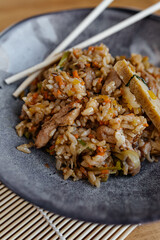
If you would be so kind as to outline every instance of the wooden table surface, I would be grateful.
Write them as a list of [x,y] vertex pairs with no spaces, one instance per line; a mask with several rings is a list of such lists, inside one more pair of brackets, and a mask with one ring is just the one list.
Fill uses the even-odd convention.
[[[78,8],[93,7],[97,5],[101,0],[79,0],[81,1],[73,0],[0,0],[0,31],[4,30],[8,26],[17,22],[23,19],[34,15],[53,11],[57,11],[61,10]],[[136,228],[127,238],[127,240],[156,240],[160,239],[160,222],[150,224],[142,225]],[[143,9],[157,2],[157,0],[115,0],[110,6],[117,7],[131,7],[136,8]]]

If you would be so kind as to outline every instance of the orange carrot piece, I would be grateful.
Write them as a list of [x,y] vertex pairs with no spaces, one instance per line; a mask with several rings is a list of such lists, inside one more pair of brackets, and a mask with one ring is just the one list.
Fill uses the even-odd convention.
[[92,134],[89,134],[88,137],[90,138],[94,138],[96,137]]
[[38,97],[38,93],[36,92],[32,95],[33,99],[36,99]]
[[62,93],[58,88],[57,93],[57,95],[60,95]]
[[58,83],[60,87],[64,84],[63,80],[61,76],[55,76],[55,79]]
[[106,103],[110,103],[111,101],[109,98],[107,99],[108,98],[104,99],[105,104]]
[[94,51],[95,47],[94,46],[90,46],[88,49],[88,51]]
[[109,174],[109,170],[102,170],[101,173],[104,174]]
[[103,148],[99,146],[98,145],[97,149],[99,152],[103,152]]
[[78,138],[78,134],[76,134],[74,135],[77,140]]
[[98,80],[98,84],[100,84],[103,79],[104,78],[99,78]]
[[78,72],[79,71],[75,70],[73,72],[73,77],[78,78],[79,78]]
[[55,80],[59,82],[59,80],[62,80],[62,78],[59,74],[58,76],[55,76]]
[[90,63],[88,63],[87,62],[86,67],[90,67]]
[[83,81],[82,80],[81,85],[85,85],[85,82]]
[[99,155],[104,156],[105,152],[105,149],[102,147],[98,146],[97,149],[97,155]]
[[78,49],[74,49],[73,52],[73,54],[76,55],[74,56],[78,58],[79,56],[79,50]]
[[99,67],[99,65],[97,61],[94,61],[93,64],[95,67]]

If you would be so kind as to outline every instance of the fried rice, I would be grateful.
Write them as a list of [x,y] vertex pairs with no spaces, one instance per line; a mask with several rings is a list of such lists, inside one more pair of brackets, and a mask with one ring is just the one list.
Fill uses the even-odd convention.
[[160,134],[145,113],[143,109],[129,89],[122,81],[114,70],[115,63],[120,60],[126,59],[138,76],[143,78],[148,86],[157,97],[160,98],[160,69],[149,63],[148,57],[144,57],[138,54],[134,54],[128,59],[124,56],[113,57],[106,46],[102,44],[99,46],[91,46],[87,49],[74,49],[73,52],[65,52],[60,62],[44,70],[42,74],[31,84],[29,93],[22,98],[24,102],[20,118],[21,122],[16,126],[16,130],[19,136],[25,136],[33,140],[34,144],[30,143],[18,147],[18,150],[30,153],[29,148],[34,145],[38,148],[44,148],[51,155],[53,155],[53,162],[56,158],[56,168],[62,171],[64,179],[72,178],[75,181],[81,179],[86,179],[94,186],[99,187],[101,182],[107,181],[110,174],[121,175],[135,175],[140,172],[141,162],[146,159],[151,162],[157,161],[155,156],[160,155]]

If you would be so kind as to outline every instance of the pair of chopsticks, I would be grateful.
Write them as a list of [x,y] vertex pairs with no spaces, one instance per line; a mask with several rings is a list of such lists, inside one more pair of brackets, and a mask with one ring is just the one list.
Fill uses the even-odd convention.
[[[64,54],[59,52],[61,52],[84,31],[109,5],[109,4],[113,2],[115,0],[103,0],[96,8],[92,10],[90,14],[70,33],[53,51],[43,62],[23,71],[8,78],[4,81],[8,84],[10,84],[24,77],[29,76],[17,89],[13,94],[14,97],[18,97],[32,82],[42,71],[37,71],[51,64],[57,62],[62,56]],[[56,54],[59,53],[60,53],[61,54]]]
[[[56,54],[61,52],[73,41],[92,23],[104,10],[105,8],[109,6],[109,4],[113,2],[115,0],[104,0],[94,9],[93,10],[68,36],[56,47],[53,51],[42,63],[35,65],[35,66],[21,72],[5,80],[8,85],[18,80],[31,74],[39,69],[40,69],[49,65],[53,58],[53,63],[60,59],[60,56],[61,58],[62,54],[60,54],[55,57]],[[34,80],[36,78],[39,73],[37,72],[33,78]],[[31,76],[30,79],[32,79],[32,78]]]
[[[10,77],[5,80],[6,84],[10,84],[26,76],[30,75],[17,89],[13,94],[13,96],[18,97],[30,84],[41,72],[40,69],[42,69],[42,70],[46,67],[56,62],[61,58],[63,54],[62,51],[86,28],[96,19],[113,0],[104,0],[81,22],[78,26],[51,54],[42,62],[17,74]],[[106,30],[92,37],[69,49],[69,51],[72,51],[74,47],[75,48],[84,48],[97,42],[133,24],[139,21],[160,9],[160,2],[157,3],[125,20]]]

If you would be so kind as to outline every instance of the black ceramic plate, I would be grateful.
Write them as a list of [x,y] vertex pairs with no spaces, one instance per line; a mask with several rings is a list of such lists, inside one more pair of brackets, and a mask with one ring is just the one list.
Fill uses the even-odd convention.
[[[19,83],[8,86],[4,84],[3,80],[7,77],[39,62],[66,37],[91,10],[85,9],[83,10],[77,10],[46,14],[27,19],[13,26],[2,33],[0,37],[0,180],[7,186],[25,199],[43,208],[59,214],[78,219],[94,222],[110,224],[138,223],[160,219],[160,162],[151,164],[146,162],[143,166],[141,171],[136,177],[110,177],[107,183],[102,183],[100,188],[93,187],[85,181],[72,182],[72,180],[64,181],[61,173],[57,172],[55,168],[55,162],[53,158],[41,150],[32,149],[32,154],[27,155],[16,150],[16,146],[26,142],[26,139],[18,137],[15,131],[15,126],[19,121],[18,115],[20,114],[22,103],[20,100],[16,100],[11,96]],[[144,20],[131,26],[120,32],[102,41],[109,46],[110,52],[114,55],[128,55],[132,52],[136,52],[149,56],[153,64],[160,65],[160,17],[152,16]],[[82,41],[136,13],[136,11],[120,9],[108,9],[93,23],[89,27],[73,44],[74,45]],[[45,163],[49,164],[50,168],[45,168]]]

